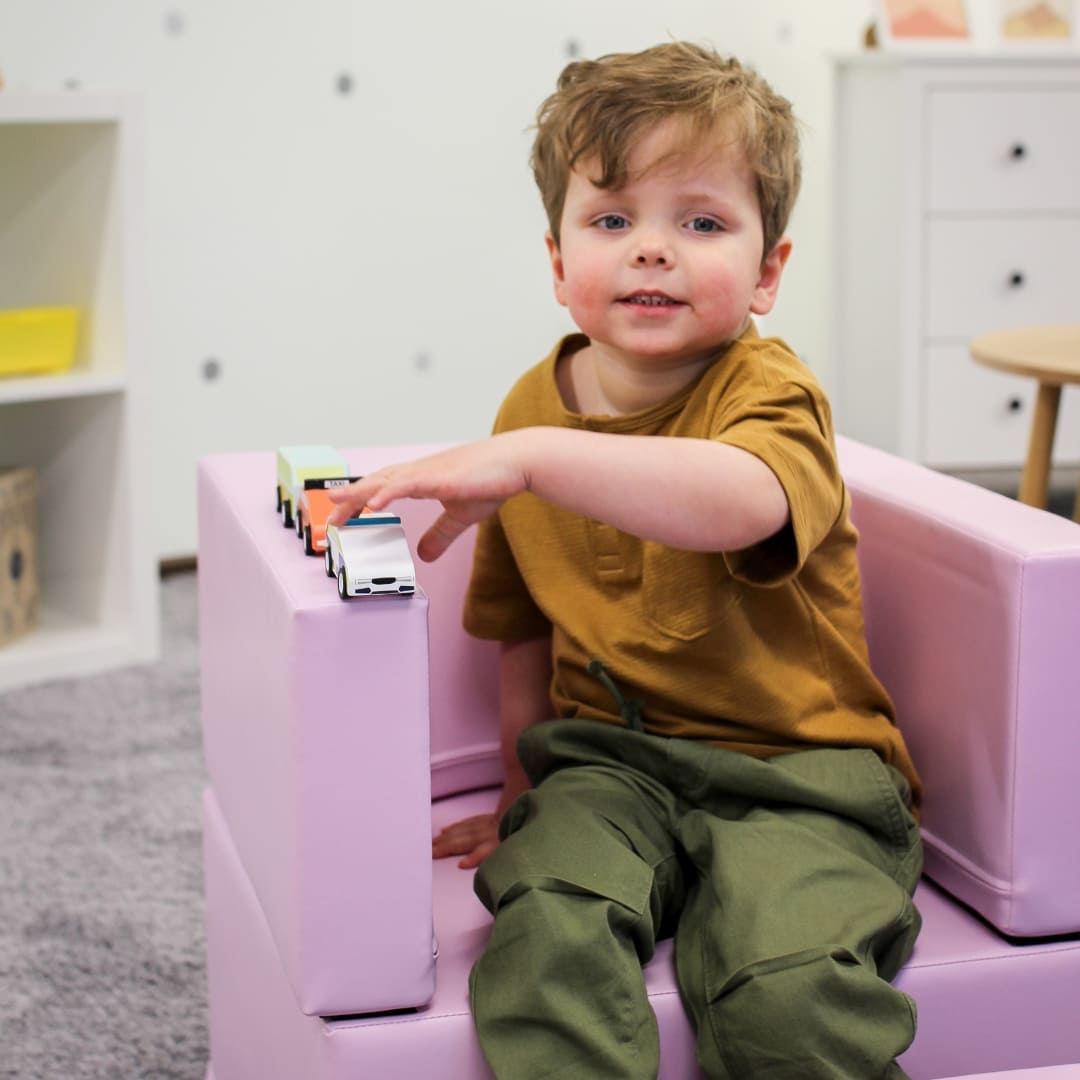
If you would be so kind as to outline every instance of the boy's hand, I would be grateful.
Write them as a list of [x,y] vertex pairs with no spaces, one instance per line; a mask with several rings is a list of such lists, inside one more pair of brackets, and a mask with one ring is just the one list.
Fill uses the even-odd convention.
[[495,814],[472,816],[442,830],[432,841],[432,858],[441,858],[457,855],[465,856],[457,863],[459,867],[467,869],[476,867],[499,846],[498,829],[499,816]]
[[466,528],[492,515],[504,501],[527,488],[526,473],[516,454],[515,431],[448,450],[429,457],[382,468],[345,487],[330,489],[330,499],[338,505],[328,518],[330,524],[340,525],[365,508],[378,512],[398,498],[436,499],[442,503],[444,511],[417,544],[417,553],[422,560],[431,561],[439,557]]
[[464,869],[474,868],[495,851],[499,843],[499,824],[504,813],[529,786],[529,781],[514,755],[514,759],[508,763],[504,785],[494,813],[474,816],[455,823],[443,829],[432,841],[432,858],[441,858],[457,855],[464,855],[457,865]]

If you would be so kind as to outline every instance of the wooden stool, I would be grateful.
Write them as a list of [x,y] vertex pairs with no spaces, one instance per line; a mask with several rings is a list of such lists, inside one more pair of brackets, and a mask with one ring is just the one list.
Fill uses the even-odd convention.
[[[1038,380],[1038,389],[1027,458],[1024,466],[1018,499],[1025,504],[1045,508],[1047,500],[1051,455],[1063,384],[1080,384],[1080,324],[1023,328],[987,333],[973,339],[969,347],[973,358],[985,366],[1007,373],[1032,377]],[[1080,491],[1073,511],[1075,520],[1080,522]]]

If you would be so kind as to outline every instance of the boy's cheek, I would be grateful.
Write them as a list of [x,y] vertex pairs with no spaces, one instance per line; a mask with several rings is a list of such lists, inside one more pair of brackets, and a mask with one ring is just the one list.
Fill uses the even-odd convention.
[[563,297],[560,302],[569,308],[572,314],[579,312],[586,314],[597,311],[607,303],[608,293],[603,285],[599,274],[591,274],[587,272],[578,275],[571,281],[564,281],[562,288]]

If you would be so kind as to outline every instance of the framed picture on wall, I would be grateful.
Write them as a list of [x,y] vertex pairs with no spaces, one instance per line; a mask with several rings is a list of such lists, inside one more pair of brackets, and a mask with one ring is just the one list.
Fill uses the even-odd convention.
[[886,47],[909,48],[924,48],[965,46],[970,43],[972,33],[965,0],[880,0],[878,25],[883,43]]
[[1073,0],[1000,0],[1000,39],[1003,45],[1028,44],[1037,42],[1058,43],[1068,42],[1073,34]]

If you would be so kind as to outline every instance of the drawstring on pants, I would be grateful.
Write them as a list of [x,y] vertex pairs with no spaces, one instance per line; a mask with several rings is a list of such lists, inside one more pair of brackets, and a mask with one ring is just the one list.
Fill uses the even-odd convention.
[[605,669],[603,663],[598,659],[592,659],[587,666],[588,673],[599,680],[613,697],[619,709],[621,719],[632,730],[643,733],[642,711],[644,706],[643,702],[639,700],[626,701],[620,693],[616,685]]

